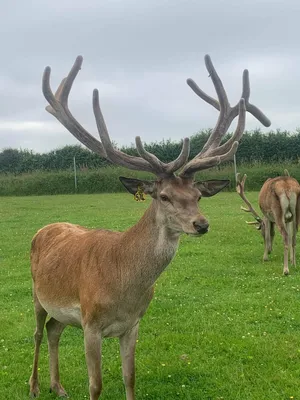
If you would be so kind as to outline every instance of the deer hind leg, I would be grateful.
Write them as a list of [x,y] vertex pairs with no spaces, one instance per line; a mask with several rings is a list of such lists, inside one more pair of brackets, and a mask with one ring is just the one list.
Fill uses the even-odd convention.
[[292,265],[296,266],[296,244],[297,226],[297,222],[295,216],[290,224],[291,228],[290,229],[289,235],[290,233],[290,260]]
[[89,386],[90,400],[98,400],[100,396],[102,389],[101,359],[101,335],[97,328],[93,328],[92,326],[86,325],[84,327],[84,334],[85,350],[87,367],[88,371],[89,381]]
[[284,275],[288,275],[289,273],[288,263],[289,249],[289,236],[285,223],[284,224],[281,220],[277,222],[277,225],[282,236],[284,245],[284,268],[283,273]]
[[265,247],[264,250],[263,261],[268,261],[268,256],[271,252],[272,248],[271,227],[271,225],[270,221],[266,218],[264,218],[264,224],[265,228],[264,235],[264,243]]
[[50,373],[50,391],[55,393],[61,397],[68,397],[66,392],[60,383],[59,375],[59,371],[58,350],[60,337],[65,327],[66,326],[53,318],[51,318],[46,324],[47,333],[48,339],[49,361]]
[[283,236],[284,248],[284,272],[283,270],[284,275],[288,275],[289,273],[288,263],[289,243],[289,236],[285,228],[283,228],[281,232],[282,236]]
[[47,312],[41,305],[34,291],[33,292],[33,296],[35,312],[36,320],[36,329],[34,335],[35,344],[34,357],[31,377],[30,377],[29,381],[30,391],[30,396],[34,398],[39,396],[40,391],[38,381],[38,362],[39,358],[40,346],[42,341],[45,322],[47,316]]
[[138,333],[139,324],[136,324],[131,330],[127,332],[122,336],[120,338],[120,350],[122,362],[122,366],[123,378],[125,386],[126,394],[126,400],[135,400],[135,395],[134,391],[135,383],[135,350]]
[[275,223],[270,221],[270,242],[269,253],[271,253],[273,247],[273,243],[275,235]]
[[300,196],[298,195],[296,202],[296,204],[293,221],[293,235],[292,242],[293,250],[294,266],[296,266],[296,240],[298,229],[298,228],[300,221]]

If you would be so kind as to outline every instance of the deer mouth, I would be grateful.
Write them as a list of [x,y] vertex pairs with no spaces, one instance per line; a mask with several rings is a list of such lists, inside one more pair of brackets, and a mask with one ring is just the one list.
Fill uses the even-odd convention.
[[207,233],[208,233],[209,229],[208,229],[204,232],[185,232],[188,236],[195,237],[201,237]]

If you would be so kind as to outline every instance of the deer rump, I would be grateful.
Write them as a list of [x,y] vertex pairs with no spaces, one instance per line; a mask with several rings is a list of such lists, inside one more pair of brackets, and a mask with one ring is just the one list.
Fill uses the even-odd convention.
[[289,177],[282,177],[272,178],[268,179],[264,184],[259,195],[259,206],[264,215],[272,222],[277,224],[281,222],[286,230],[287,228],[286,223],[294,222],[296,228],[298,227],[300,220],[300,187],[296,179]]

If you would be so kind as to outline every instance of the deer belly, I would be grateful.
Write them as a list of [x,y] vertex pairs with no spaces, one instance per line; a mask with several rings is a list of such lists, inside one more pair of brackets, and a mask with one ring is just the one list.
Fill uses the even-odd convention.
[[43,307],[51,317],[64,324],[68,325],[81,326],[81,312],[80,305],[76,305],[68,307],[60,307],[58,306],[45,304],[41,303]]

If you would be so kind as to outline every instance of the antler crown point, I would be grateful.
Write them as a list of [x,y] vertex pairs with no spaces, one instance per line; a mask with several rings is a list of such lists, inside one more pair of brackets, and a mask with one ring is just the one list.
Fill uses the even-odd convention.
[[77,56],[74,64],[74,66],[75,66],[79,69],[81,69],[83,61],[83,58],[81,55]]

